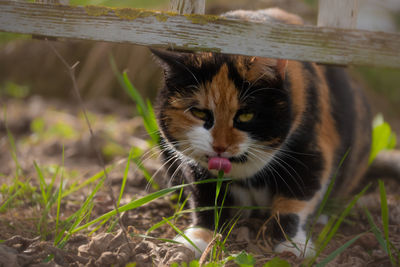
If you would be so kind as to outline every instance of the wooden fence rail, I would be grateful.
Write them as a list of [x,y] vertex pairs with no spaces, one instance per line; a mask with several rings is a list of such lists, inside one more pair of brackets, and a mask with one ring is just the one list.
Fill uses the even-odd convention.
[[92,6],[82,7],[8,1],[0,0],[0,31],[89,40],[129,43],[148,46],[163,47],[192,51],[210,51],[237,54],[282,58],[340,65],[349,64],[383,66],[400,68],[400,34],[309,26],[288,25],[277,23],[271,23],[267,24],[225,19],[220,17],[204,15],[179,15],[175,13],[151,11],[126,8],[109,8]]

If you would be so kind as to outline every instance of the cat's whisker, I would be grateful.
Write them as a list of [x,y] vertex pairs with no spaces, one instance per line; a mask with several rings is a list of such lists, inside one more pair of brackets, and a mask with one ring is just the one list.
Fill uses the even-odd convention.
[[175,175],[177,175],[183,166],[184,167],[188,166],[188,164],[187,164],[190,160],[187,158],[180,158],[181,162],[176,169],[173,174],[172,174],[170,178],[170,182],[174,180],[175,179]]
[[[182,160],[183,158],[182,156],[178,154],[174,154],[173,156],[162,164],[152,176],[150,182],[149,180],[146,186],[146,191],[148,190],[151,184],[151,183],[159,172],[168,164],[173,160],[169,167],[166,171],[168,173],[170,168],[172,167],[177,160]],[[181,152],[183,152],[192,148],[190,147],[185,150]]]
[[[305,196],[305,193],[303,189],[303,186],[305,186],[303,179],[299,175],[293,168],[288,165],[295,173],[295,174],[299,179],[296,179],[290,171],[280,162],[279,162],[277,158],[276,157],[273,161],[274,162],[280,166],[288,175],[295,183],[298,188],[301,192],[302,195]],[[299,180],[300,180],[303,185],[302,187],[298,181]]]
[[[291,169],[292,169],[295,174],[296,174],[298,178],[302,180],[300,176],[294,169],[294,168],[283,159],[279,157],[279,153],[274,153],[274,155],[271,159],[271,160],[277,162],[275,163],[281,164],[283,163]],[[264,152],[261,150],[257,147],[250,145],[249,149],[250,148],[257,151],[262,152]],[[293,160],[297,160],[298,162],[302,163],[302,162],[293,157],[292,158]],[[285,171],[287,171],[286,168],[285,169],[284,167]],[[287,155],[288,157],[291,155]],[[276,151],[279,152],[279,150]]]
[[[304,187],[304,182],[300,175],[287,163],[276,154],[278,153],[275,153],[274,156],[272,156],[270,160],[275,163],[279,165],[288,175],[296,184],[299,189],[302,193],[304,196],[305,194],[305,193],[302,186],[301,186],[297,180],[299,179]],[[297,177],[298,179],[296,179],[293,175],[283,164],[283,163],[291,169]],[[249,149],[250,150],[256,151],[260,153],[265,152],[263,151],[259,151],[259,150],[255,148],[250,146]],[[267,164],[270,165],[272,164]]]
[[303,162],[297,158],[289,154],[296,154],[300,155],[313,156],[312,154],[306,153],[302,153],[294,152],[292,151],[279,148],[274,148],[269,146],[256,144],[251,144],[251,146],[256,147],[261,149],[274,150],[272,151],[278,152],[284,156],[289,158],[305,167],[306,168],[308,168],[308,166],[303,163],[305,162]]
[[[297,176],[298,180],[300,180],[302,184],[302,186],[305,186],[304,182],[302,178],[294,168],[288,163],[279,157],[279,155],[276,155],[273,160],[278,164],[282,166],[282,167],[287,173],[291,174],[287,169],[287,168],[282,165],[284,164],[293,171],[296,176]],[[296,177],[291,176],[294,178]],[[300,188],[300,185],[299,186]]]
[[291,150],[285,149],[281,147],[279,147],[277,148],[262,144],[258,144],[254,143],[251,145],[261,148],[273,150],[284,152],[300,155],[315,156],[315,154],[311,153],[306,153],[298,152]]
[[[295,198],[296,196],[296,195],[292,189],[286,181],[276,169],[270,164],[265,164],[265,165],[270,167],[279,177],[286,185],[287,187],[293,195]],[[250,148],[247,152],[254,157],[264,163],[265,161],[265,160],[261,158],[256,154],[253,152],[249,150],[251,150]]]

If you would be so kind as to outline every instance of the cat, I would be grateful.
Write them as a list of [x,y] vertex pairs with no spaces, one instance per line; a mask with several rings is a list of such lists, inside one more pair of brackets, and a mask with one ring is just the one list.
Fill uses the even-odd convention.
[[[352,84],[345,69],[340,67],[319,65],[314,63],[280,59],[203,52],[195,53],[151,49],[163,68],[165,83],[158,96],[156,110],[160,131],[163,160],[172,183],[193,182],[217,177],[219,171],[224,171],[227,178],[231,178],[233,182],[223,181],[218,200],[219,205],[226,194],[219,224],[221,226],[235,216],[238,209],[228,208],[235,206],[257,206],[270,208],[255,210],[241,210],[241,218],[263,218],[267,223],[268,236],[274,241],[276,252],[290,251],[298,256],[307,257],[315,253],[312,240],[306,242],[306,223],[316,210],[333,176],[336,176],[334,192],[338,194],[350,194],[367,169],[371,140],[371,114],[362,90]],[[194,251],[198,257],[213,237],[214,223],[214,210],[193,213],[193,226],[185,230],[185,234],[200,250],[196,249],[180,235],[176,239]],[[282,23],[301,24],[302,20],[297,16],[276,8],[258,11],[237,11],[226,13],[225,17],[233,19],[245,19],[262,22],[277,21]],[[191,185],[187,188],[192,208],[214,206],[216,187],[215,183]]]

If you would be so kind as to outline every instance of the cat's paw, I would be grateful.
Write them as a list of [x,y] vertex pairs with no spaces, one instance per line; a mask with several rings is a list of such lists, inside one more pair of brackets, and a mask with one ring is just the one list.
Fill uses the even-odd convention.
[[197,247],[195,247],[183,237],[184,236],[179,235],[174,238],[174,240],[185,245],[185,246],[195,252],[195,258],[199,258],[212,240],[213,238],[213,232],[210,230],[205,228],[197,227],[190,227],[184,231],[185,236],[189,239],[191,240],[191,242]]
[[285,241],[279,244],[275,247],[274,251],[279,253],[286,252],[290,252],[294,254],[298,257],[305,258],[307,258],[315,256],[316,252],[312,241],[308,239],[307,246],[305,243],[307,242],[304,240],[295,240],[295,239],[291,241]]

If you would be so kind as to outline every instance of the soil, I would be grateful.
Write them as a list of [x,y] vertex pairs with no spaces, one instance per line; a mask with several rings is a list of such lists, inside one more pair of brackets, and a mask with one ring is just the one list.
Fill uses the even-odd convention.
[[[48,171],[45,177],[47,181],[51,180],[51,168],[64,165],[66,186],[76,181],[82,182],[104,168],[98,162],[96,148],[103,153],[107,166],[115,165],[114,169],[109,173],[104,188],[96,194],[94,207],[90,217],[95,218],[113,209],[114,205],[108,188],[111,188],[115,198],[119,192],[127,158],[127,152],[133,146],[139,147],[144,151],[151,151],[140,118],[133,116],[133,106],[125,106],[111,100],[106,100],[86,103],[91,124],[95,136],[92,138],[79,106],[70,101],[53,100],[36,96],[25,99],[5,98],[2,103],[6,108],[7,128],[12,134],[15,141],[17,161],[21,169],[20,179],[36,187],[32,190],[40,194],[39,178],[33,163]],[[194,259],[194,253],[181,245],[164,241],[163,239],[172,239],[177,233],[169,226],[165,224],[148,235],[152,237],[142,237],[151,226],[174,214],[177,206],[176,199],[171,195],[153,201],[139,208],[122,213],[120,222],[124,230],[117,224],[110,231],[107,225],[90,234],[93,227],[74,234],[62,249],[53,245],[55,209],[51,210],[46,218],[49,223],[38,229],[42,211],[39,200],[33,200],[33,193],[24,199],[15,200],[7,209],[0,214],[0,239],[4,241],[0,245],[0,266],[124,266],[129,263],[136,262],[138,266],[168,266],[174,262],[189,262]],[[379,193],[376,187],[360,200],[318,260],[322,260],[333,251],[357,235],[362,234],[359,239],[331,262],[327,266],[389,266],[390,261],[372,232],[364,210],[365,206],[370,211],[376,224],[382,229],[380,216],[381,210]],[[252,254],[256,260],[256,266],[260,266],[276,256],[267,241],[263,237],[256,239],[257,229],[262,229],[263,222],[239,221],[226,243],[225,255],[239,253],[245,251]],[[6,129],[3,115],[0,126],[0,181],[3,186],[0,196],[0,203],[4,203],[6,185],[11,186],[16,173],[16,164],[12,157],[12,148]],[[389,212],[389,237],[396,248],[400,250],[400,188],[398,183],[387,179],[386,184]],[[128,175],[128,181],[121,204],[125,204],[132,200],[155,191],[142,174],[135,166],[131,166]],[[63,199],[61,207],[61,221],[79,208],[94,186],[87,186]],[[156,172],[162,167],[157,157],[150,152],[143,164],[151,174],[155,174],[155,180],[161,187],[165,186],[165,177],[163,171]],[[290,253],[284,253],[277,256],[297,266],[303,261]],[[190,224],[190,216],[184,216],[174,222],[182,230]],[[323,224],[318,224],[313,230],[314,240],[322,229]],[[231,261],[227,266],[238,266]],[[59,125],[68,125],[64,129]],[[61,158],[64,152],[64,164]]]

